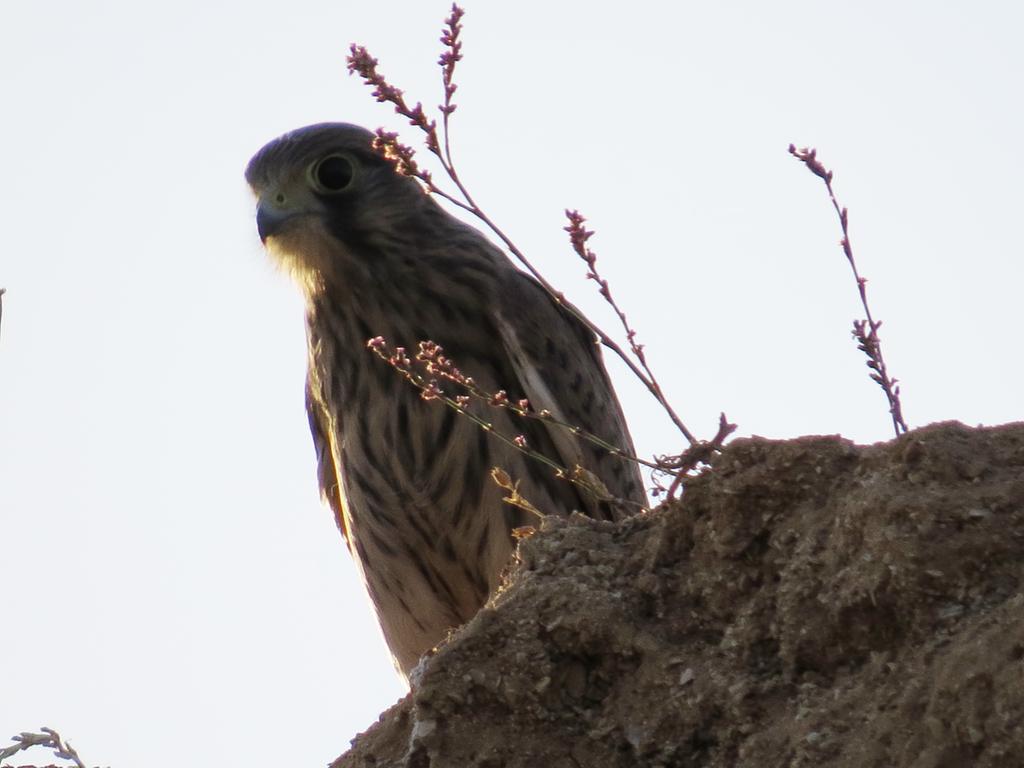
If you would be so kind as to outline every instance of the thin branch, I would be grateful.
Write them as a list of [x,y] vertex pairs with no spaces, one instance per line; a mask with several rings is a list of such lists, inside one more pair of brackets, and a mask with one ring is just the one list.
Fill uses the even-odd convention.
[[[439,188],[428,171],[419,168],[413,159],[413,150],[399,141],[396,134],[378,130],[373,148],[395,163],[396,171],[419,179],[431,194],[436,194],[478,218],[498,237],[508,250],[554,299],[596,335],[602,344],[618,356],[664,408],[675,425],[691,445],[701,444],[680,419],[665,397],[643,354],[643,347],[635,342],[635,333],[625,322],[625,316],[613,301],[612,305],[625,325],[631,350],[639,362],[635,362],[618,343],[569,301],[564,294],[553,286],[476,202],[459,176],[451,157],[449,119],[456,106],[451,99],[457,87],[453,80],[456,63],[462,58],[460,34],[463,9],[454,4],[442,32],[441,41],[446,47],[438,62],[442,69],[445,99],[441,106],[443,141],[438,138],[436,121],[427,118],[420,103],[410,108],[401,90],[391,86],[378,69],[378,62],[364,46],[351,45],[348,60],[348,71],[358,75],[373,88],[372,95],[380,102],[391,103],[396,112],[424,133],[426,147],[435,156],[461,196],[461,200]],[[581,227],[583,218],[576,214]]]
[[797,148],[790,143],[788,151],[824,182],[831,202],[839,218],[843,236],[840,243],[855,279],[866,319],[853,321],[852,334],[858,343],[858,349],[868,357],[867,366],[871,371],[870,376],[882,389],[887,399],[895,435],[907,432],[908,428],[903,416],[898,379],[889,376],[882,352],[878,330],[883,322],[874,320],[869,305],[866,292],[867,279],[861,276],[856,264],[848,230],[849,218],[847,209],[839,205],[832,186],[833,173],[825,168],[816,156],[816,150],[812,148]]
[[465,12],[458,5],[453,3],[450,16],[445,20],[446,25],[440,39],[447,49],[441,54],[438,63],[443,69],[444,103],[439,108],[443,116],[442,122],[445,158],[449,167],[454,167],[451,155],[449,139],[449,116],[458,108],[451,99],[458,87],[453,80],[456,63],[462,59],[461,49],[462,45],[459,36],[462,29],[460,21]]
[[[472,400],[480,401],[491,407],[509,410],[518,416],[556,424],[569,430],[575,435],[591,440],[618,458],[643,464],[654,469],[664,469],[658,464],[647,462],[630,454],[578,427],[565,424],[546,411],[534,412],[526,399],[513,402],[502,389],[495,393],[486,393],[478,387],[472,377],[465,376],[450,359],[444,356],[441,346],[431,341],[420,341],[418,352],[411,359],[404,347],[391,348],[383,337],[378,336],[367,340],[367,347],[388,364],[420,391],[421,398],[427,401],[439,401],[461,414],[506,445],[552,469],[555,475],[578,486],[597,499],[612,500],[641,509],[645,508],[642,504],[610,496],[598,479],[581,467],[568,468],[530,446],[524,434],[509,435],[502,432],[491,422],[469,409]],[[468,394],[451,395],[440,387],[438,378],[455,383]]]
[[504,497],[502,500],[511,505],[524,510],[540,518],[546,517],[537,507],[519,493],[519,480],[513,481],[507,472],[499,467],[494,467],[491,471],[491,475],[492,479],[499,487],[508,492],[508,496]]
[[51,749],[57,758],[72,761],[77,768],[86,768],[75,749],[68,743],[63,740],[59,733],[52,729],[43,726],[41,733],[23,732],[12,738],[13,745],[0,750],[0,761],[6,760],[19,752],[38,746]]
[[633,354],[643,369],[645,375],[640,377],[684,436],[694,446],[700,442],[690,432],[675,412],[664,395],[659,382],[647,363],[643,345],[636,342],[636,332],[630,325],[625,314],[612,295],[608,281],[601,276],[597,269],[597,255],[587,246],[587,242],[594,233],[584,227],[585,219],[577,210],[565,210],[570,224],[564,228],[569,234],[573,249],[588,266],[587,278],[595,281],[599,287],[599,293],[612,308],[619,319]]
[[674,456],[663,456],[658,458],[659,472],[672,477],[670,485],[666,488],[656,481],[654,496],[664,493],[668,500],[674,499],[676,494],[692,471],[702,464],[709,464],[714,454],[721,451],[727,438],[737,429],[737,425],[729,422],[724,413],[721,413],[717,433],[711,440],[694,444],[681,454]]

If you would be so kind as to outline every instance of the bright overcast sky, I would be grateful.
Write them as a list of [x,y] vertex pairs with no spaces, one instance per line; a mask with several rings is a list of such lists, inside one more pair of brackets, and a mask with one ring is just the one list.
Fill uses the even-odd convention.
[[[325,764],[402,693],[331,514],[319,506],[302,398],[305,347],[299,294],[262,254],[242,173],[250,154],[285,130],[325,119],[401,127],[343,66],[349,42],[366,44],[394,83],[430,106],[439,100],[438,39],[445,2],[180,2],[17,3],[0,28],[3,166],[0,286],[6,287],[0,349],[0,594],[6,618],[0,642],[0,737],[47,724],[64,732],[91,765],[130,766]],[[848,334],[861,311],[822,184],[786,153],[788,142],[816,145],[851,213],[851,235],[912,427],[944,419],[995,425],[1023,417],[1021,187],[1024,156],[1022,5],[1012,2],[493,3],[468,0],[453,147],[464,179],[487,210],[558,285],[609,328],[615,326],[561,232],[563,208],[580,208],[597,232],[591,243],[682,419],[706,437],[723,409],[745,435],[842,434],[861,443],[889,439],[891,429],[883,399]],[[611,366],[641,452],[678,452],[681,440],[641,388]]]

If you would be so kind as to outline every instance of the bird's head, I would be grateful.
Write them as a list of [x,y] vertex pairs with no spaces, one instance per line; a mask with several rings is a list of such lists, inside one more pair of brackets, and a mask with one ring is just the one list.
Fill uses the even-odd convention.
[[334,277],[342,278],[360,265],[356,262],[401,226],[403,220],[420,212],[426,196],[416,180],[399,175],[390,163],[372,149],[373,134],[362,127],[343,123],[322,123],[294,130],[268,143],[250,160],[245,177],[258,199],[257,222],[258,234],[270,253],[306,287]]

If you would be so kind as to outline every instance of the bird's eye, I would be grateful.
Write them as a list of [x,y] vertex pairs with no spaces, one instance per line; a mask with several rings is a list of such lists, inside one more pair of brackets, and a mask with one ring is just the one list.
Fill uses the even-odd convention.
[[355,175],[355,167],[353,162],[347,155],[333,154],[316,161],[309,169],[309,180],[316,191],[326,194],[336,194],[344,191],[352,185]]

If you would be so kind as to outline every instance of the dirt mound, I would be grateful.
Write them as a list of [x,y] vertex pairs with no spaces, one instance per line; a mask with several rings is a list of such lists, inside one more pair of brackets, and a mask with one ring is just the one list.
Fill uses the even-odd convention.
[[423,663],[412,693],[380,718],[334,766],[593,768],[607,766],[903,766],[945,768],[1024,765],[1024,424],[975,430],[951,422],[918,430],[890,443],[861,448],[837,437],[809,437],[791,441],[737,440],[718,458],[714,470],[690,482],[683,501],[617,525],[583,519],[551,519],[519,549],[519,566],[506,589],[448,644]]

